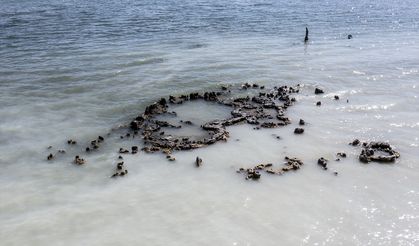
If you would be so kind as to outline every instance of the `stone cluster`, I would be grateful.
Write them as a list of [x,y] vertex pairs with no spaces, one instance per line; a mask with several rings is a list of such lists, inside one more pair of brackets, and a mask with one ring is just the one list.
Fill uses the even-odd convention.
[[[148,152],[157,152],[170,153],[174,151],[195,149],[210,145],[220,141],[227,141],[229,134],[226,127],[242,123],[257,125],[256,129],[263,128],[273,128],[287,125],[291,123],[290,119],[285,116],[285,110],[295,102],[295,98],[291,97],[291,94],[299,92],[299,87],[280,86],[270,90],[265,90],[264,86],[246,83],[238,90],[238,94],[252,89],[256,92],[251,95],[234,97],[228,87],[223,86],[220,91],[211,91],[200,93],[198,92],[176,96],[171,95],[168,99],[163,98],[147,106],[144,113],[135,118],[130,124],[130,129],[143,137],[144,145],[143,151]],[[180,125],[174,125],[165,121],[158,120],[156,117],[167,114],[176,115],[176,112],[168,112],[169,104],[181,104],[194,101],[201,100],[211,103],[215,103],[226,106],[231,108],[231,117],[225,119],[212,121],[204,123],[201,127],[208,135],[204,138],[192,140],[191,137],[176,137],[166,134],[164,129],[169,128],[177,129],[183,127]],[[179,121],[188,125],[192,124],[191,121]]]
[[[375,162],[394,162],[396,159],[400,157],[400,155],[397,151],[393,150],[389,143],[383,142],[371,142],[369,143],[363,143],[363,147],[359,156],[359,159],[361,162],[368,163],[372,161]],[[378,154],[381,152],[383,154]]]
[[285,162],[284,166],[276,169],[273,168],[273,163],[261,164],[251,168],[241,168],[236,172],[239,173],[245,174],[245,179],[248,180],[256,180],[260,179],[261,175],[260,171],[265,171],[266,173],[280,175],[284,174],[286,172],[293,170],[297,170],[301,168],[301,167],[304,163],[300,159],[296,158],[285,157],[286,162]]

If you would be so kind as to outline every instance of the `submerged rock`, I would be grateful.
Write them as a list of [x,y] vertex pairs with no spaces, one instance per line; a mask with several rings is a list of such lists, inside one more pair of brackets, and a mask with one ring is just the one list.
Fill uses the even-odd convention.
[[[383,142],[369,142],[371,143],[366,143],[363,147],[359,156],[359,159],[361,162],[368,163],[372,161],[377,162],[388,163],[395,162],[396,159],[400,157],[400,153],[394,150],[393,150],[389,143]],[[379,153],[383,153],[384,154],[379,154]]]
[[202,159],[201,158],[197,156],[196,158],[195,165],[196,163],[196,167],[200,167],[202,164]]
[[346,153],[342,152],[338,152],[336,155],[340,157],[345,158],[347,157]]
[[81,165],[85,164],[85,160],[81,158],[77,155],[76,157],[75,155],[75,158],[73,162],[74,164]]
[[131,153],[134,154],[138,153],[138,147],[136,146],[132,146],[131,149]]
[[360,140],[358,139],[353,140],[350,144],[350,145],[357,146],[360,144]]
[[120,148],[119,151],[120,154],[125,154],[129,153],[129,150],[122,148]]
[[78,143],[74,140],[71,139],[66,142],[70,145],[74,145]]
[[304,133],[304,129],[302,128],[295,128],[294,130],[294,134],[300,134]]
[[313,93],[318,94],[322,94],[325,92],[323,90],[319,88],[315,88],[315,92]]
[[321,157],[322,158],[318,159],[317,164],[320,166],[325,170],[329,169],[327,167],[327,160],[325,158]]

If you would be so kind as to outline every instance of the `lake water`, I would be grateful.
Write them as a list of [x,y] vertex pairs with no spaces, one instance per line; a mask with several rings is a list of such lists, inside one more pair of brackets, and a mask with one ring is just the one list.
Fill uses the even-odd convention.
[[[182,0],[108,1],[28,1],[0,1],[0,245],[419,245],[419,2],[413,0],[397,1],[302,1],[186,1]],[[87,165],[75,166],[71,161],[75,154],[81,153],[82,144],[130,120],[142,112],[146,105],[164,96],[220,87],[227,84],[238,85],[246,82],[256,82],[266,86],[303,84],[296,104],[287,111],[293,123],[281,128],[256,131],[247,125],[229,127],[230,141],[193,151],[175,153],[176,162],[168,162],[164,155],[143,153],[124,157],[129,174],[123,178],[111,179],[117,160],[117,149],[141,143],[138,139],[127,142],[115,137],[106,142],[100,152],[84,155]],[[361,149],[347,145],[356,137],[364,141],[388,141],[402,154],[395,164],[362,164],[356,159]],[[263,175],[259,182],[247,181],[234,170],[266,162],[281,165],[286,155],[301,158],[305,164],[299,171],[280,176]],[[210,114],[223,115],[223,109],[206,108],[205,103],[179,110],[193,119],[208,119]],[[68,153],[52,162],[46,162],[50,144],[54,150],[65,148]],[[307,122],[304,134],[296,136],[292,133],[301,117]],[[328,171],[322,170],[316,163],[321,156],[330,160]],[[338,163],[334,161],[336,152],[345,151],[349,156]],[[194,168],[194,159],[199,155],[203,160],[202,168]],[[303,42],[306,25],[310,31],[309,44]],[[317,85],[327,92],[319,96],[313,93]],[[67,146],[66,140],[72,138],[80,142],[75,146]],[[315,102],[321,100],[322,106],[316,107]],[[332,100],[338,94],[341,100]]]

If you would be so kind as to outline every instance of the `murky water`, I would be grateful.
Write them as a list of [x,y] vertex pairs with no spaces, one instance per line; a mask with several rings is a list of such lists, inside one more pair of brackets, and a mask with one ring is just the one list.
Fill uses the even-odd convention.
[[[0,183],[0,245],[301,245],[415,245],[419,243],[419,114],[419,4],[415,1],[392,2],[342,1],[331,2],[285,1],[211,1],[153,1],[87,2],[85,1],[2,1],[0,8]],[[144,110],[145,106],[163,96],[216,88],[223,84],[240,84],[245,82],[256,82],[268,86],[300,83],[304,85],[295,105],[287,112],[294,123],[282,128],[256,131],[247,125],[230,127],[230,141],[194,151],[175,153],[176,162],[168,162],[164,155],[143,153],[124,157],[129,174],[124,178],[110,179],[117,161],[117,149],[137,144],[139,140],[125,141],[115,136],[103,145],[102,151],[85,156],[88,164],[75,167],[71,162],[74,155],[81,152],[82,144],[70,147],[65,143],[70,137],[83,144],[119,125],[124,124]],[[353,138],[388,141],[403,155],[394,165],[362,164],[356,160],[360,149],[347,145]],[[282,176],[263,175],[259,182],[247,182],[234,170],[264,162],[281,165],[286,155],[300,157],[306,163],[301,170]],[[197,122],[226,114],[223,109],[198,104],[176,110]],[[338,151],[345,151],[349,156],[339,162],[331,161],[329,171],[323,171],[315,162],[321,156],[333,161]],[[65,148],[68,152],[53,162],[45,161],[50,144],[55,149]],[[301,117],[307,122],[303,136],[292,134]],[[310,43],[303,45],[305,25],[310,28]],[[204,160],[202,168],[193,167],[196,155]],[[322,87],[327,94],[313,95],[315,85]],[[322,106],[316,107],[315,102],[321,100]],[[342,100],[332,100],[338,94]],[[345,38],[351,33],[354,39]]]

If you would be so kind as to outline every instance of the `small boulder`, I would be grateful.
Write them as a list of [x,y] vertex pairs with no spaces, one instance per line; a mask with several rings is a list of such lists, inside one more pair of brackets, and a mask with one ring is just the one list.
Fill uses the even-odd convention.
[[294,133],[295,134],[300,134],[304,133],[304,129],[302,128],[295,128]]

